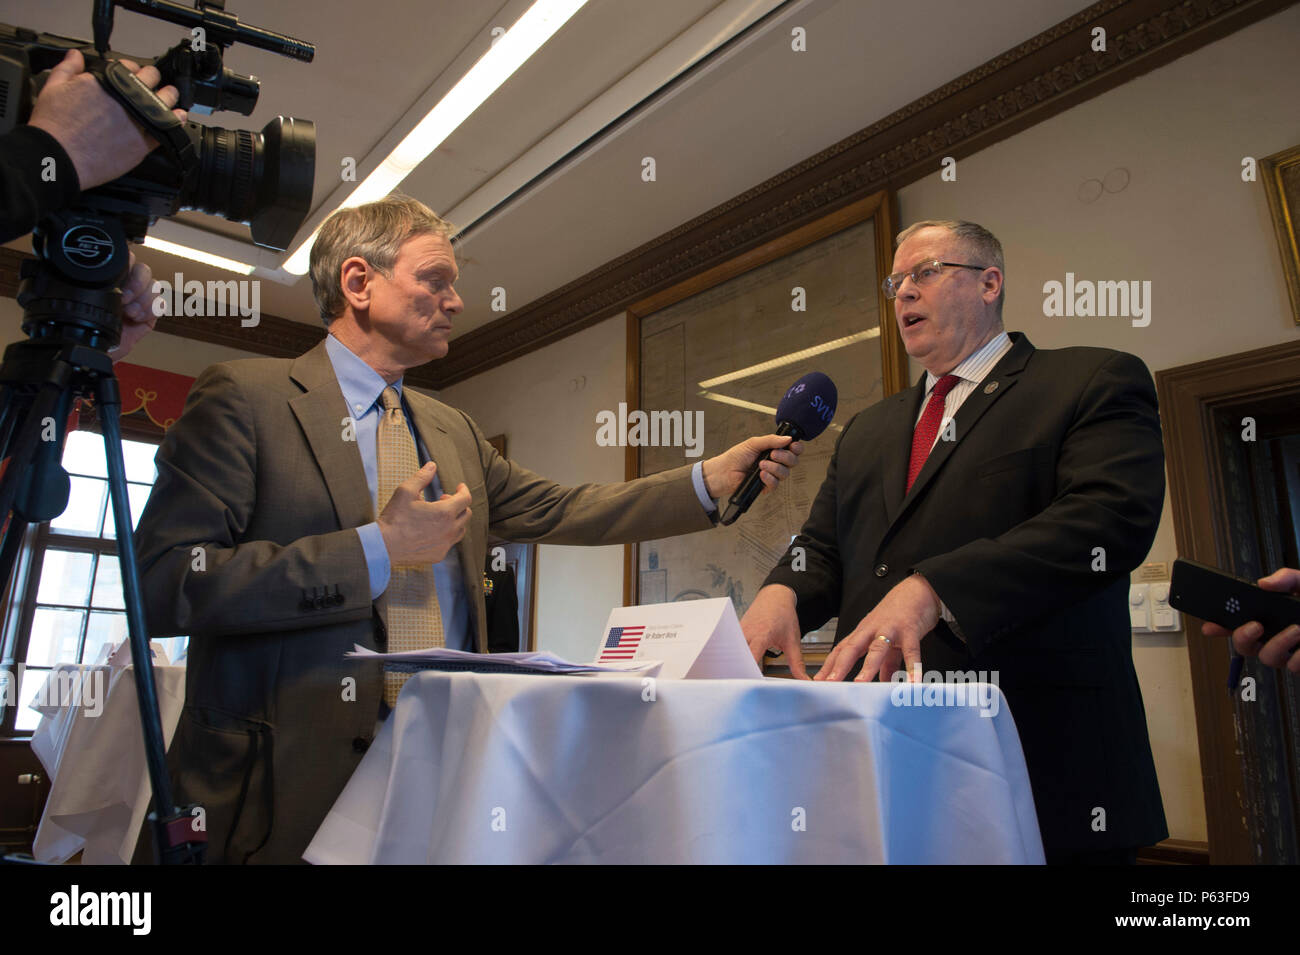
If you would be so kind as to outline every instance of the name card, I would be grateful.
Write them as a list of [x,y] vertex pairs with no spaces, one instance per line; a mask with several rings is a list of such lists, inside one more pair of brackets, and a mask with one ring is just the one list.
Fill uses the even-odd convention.
[[659,677],[667,679],[761,679],[762,675],[750,652],[731,601],[726,597],[618,608],[610,613],[594,662],[601,664],[635,661],[662,661]]

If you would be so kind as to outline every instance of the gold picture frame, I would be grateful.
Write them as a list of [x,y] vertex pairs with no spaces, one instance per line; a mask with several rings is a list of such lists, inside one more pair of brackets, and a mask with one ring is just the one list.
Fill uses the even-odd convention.
[[1267,198],[1282,261],[1294,322],[1300,326],[1300,239],[1297,235],[1297,218],[1300,214],[1300,144],[1264,158],[1260,162],[1261,177]]

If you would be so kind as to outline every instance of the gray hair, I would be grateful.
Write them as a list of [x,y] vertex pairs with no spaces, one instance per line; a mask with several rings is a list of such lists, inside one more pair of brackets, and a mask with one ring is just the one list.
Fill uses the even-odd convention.
[[[976,260],[972,264],[998,268],[1005,275],[1004,255],[1002,244],[989,230],[979,224],[962,220],[923,220],[912,224],[897,235],[896,247],[920,230],[928,228],[942,228],[960,241],[969,255]],[[997,316],[1001,319],[1005,293],[1005,283],[996,302]]]
[[323,322],[327,326],[343,312],[346,303],[341,284],[341,265],[350,257],[361,257],[371,266],[389,277],[401,246],[413,236],[430,234],[451,237],[456,229],[418,200],[400,195],[391,195],[377,201],[339,210],[329,217],[321,228],[310,254],[310,273],[314,295]]

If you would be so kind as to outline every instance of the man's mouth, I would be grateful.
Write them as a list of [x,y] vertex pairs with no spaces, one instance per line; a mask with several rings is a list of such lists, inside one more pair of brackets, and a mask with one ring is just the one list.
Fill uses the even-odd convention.
[[907,314],[901,317],[905,327],[911,327],[924,320],[924,317],[916,314]]

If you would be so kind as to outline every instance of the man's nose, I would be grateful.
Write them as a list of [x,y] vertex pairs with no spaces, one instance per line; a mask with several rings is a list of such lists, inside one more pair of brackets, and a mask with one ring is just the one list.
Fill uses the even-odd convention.
[[464,303],[453,287],[450,291],[450,299],[444,306],[444,312],[450,315],[455,315],[461,313],[464,308]]
[[919,297],[919,289],[912,275],[908,272],[900,282],[896,296],[897,300],[912,301]]

